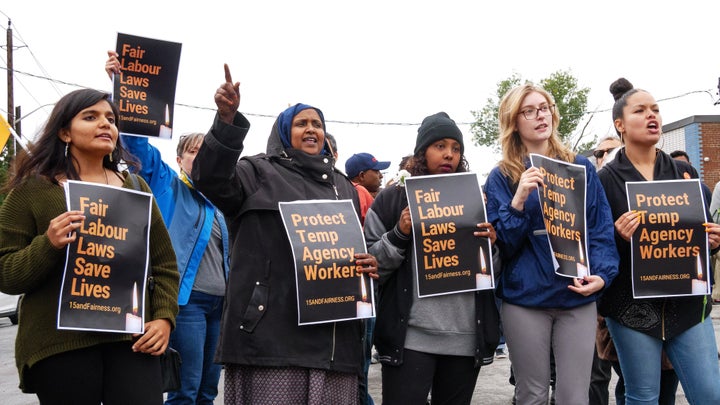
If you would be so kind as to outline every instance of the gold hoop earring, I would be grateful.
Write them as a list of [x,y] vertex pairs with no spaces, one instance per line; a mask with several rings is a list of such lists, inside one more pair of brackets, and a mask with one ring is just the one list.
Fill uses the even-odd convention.
[[109,162],[113,162],[113,153],[114,151],[110,153],[109,156]]

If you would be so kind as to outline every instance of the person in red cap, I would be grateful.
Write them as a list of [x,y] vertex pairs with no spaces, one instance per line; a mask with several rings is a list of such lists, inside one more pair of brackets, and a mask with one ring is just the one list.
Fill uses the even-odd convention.
[[349,158],[345,164],[346,174],[354,183],[359,184],[366,188],[374,198],[380,190],[382,182],[383,176],[381,171],[387,169],[390,165],[390,161],[379,161],[372,155],[368,153],[356,153]]

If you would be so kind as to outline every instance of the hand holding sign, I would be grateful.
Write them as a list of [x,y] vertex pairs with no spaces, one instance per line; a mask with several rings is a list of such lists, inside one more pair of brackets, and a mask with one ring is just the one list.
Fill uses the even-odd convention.
[[402,210],[400,218],[398,222],[398,228],[400,232],[407,236],[411,234],[412,228],[411,216],[409,211],[409,207],[407,207]]
[[477,224],[478,230],[474,232],[474,236],[479,237],[485,237],[490,239],[491,244],[494,244],[497,238],[496,232],[492,224],[488,222],[485,222]]
[[235,113],[239,109],[240,101],[239,82],[234,83],[228,65],[224,63],[225,81],[217,90],[215,96],[215,102],[218,108],[218,114],[221,120],[222,121],[228,124],[232,124]]
[[517,189],[511,203],[512,207],[519,211],[524,211],[524,204],[530,194],[539,187],[544,187],[544,183],[542,174],[538,168],[534,167],[531,167],[524,172],[523,172],[520,178]]
[[120,62],[118,58],[119,54],[112,50],[107,51],[108,56],[108,60],[106,61],[105,70],[111,80],[114,74],[120,74],[120,70],[121,66]]
[[711,250],[717,249],[720,245],[720,225],[713,223],[704,223],[706,233],[708,233],[708,237],[710,245]]
[[615,227],[617,232],[624,240],[629,242],[633,234],[637,229],[640,224],[639,218],[639,214],[635,211],[628,211],[619,217],[615,222]]
[[81,226],[82,222],[85,218],[82,211],[68,211],[61,214],[50,221],[46,234],[51,244],[57,249],[63,248],[68,244],[76,240],[76,230]]
[[357,272],[362,273],[366,273],[370,277],[374,279],[378,279],[380,277],[377,273],[377,262],[376,258],[372,255],[368,253],[357,253],[354,255],[356,267]]
[[605,285],[604,280],[600,276],[594,275],[585,275],[582,279],[576,278],[573,279],[575,285],[569,285],[568,287],[571,291],[575,292],[584,296],[588,296],[596,292],[601,290]]
[[133,345],[131,349],[135,352],[140,352],[153,355],[154,356],[159,356],[164,353],[168,345],[171,329],[171,323],[166,319],[157,319],[145,323],[145,330],[144,334],[133,334],[134,337],[140,337]]

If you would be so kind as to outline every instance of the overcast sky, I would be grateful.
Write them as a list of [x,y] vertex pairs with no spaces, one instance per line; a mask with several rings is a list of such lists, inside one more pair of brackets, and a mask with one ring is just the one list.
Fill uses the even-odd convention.
[[[660,100],[661,112],[665,125],[692,115],[720,114],[717,85],[720,74],[720,2],[691,0],[664,5],[654,1],[497,1],[490,5],[483,1],[258,1],[250,2],[206,1],[195,3],[126,0],[116,2],[8,0],[0,3],[0,26],[4,29],[11,18],[14,36],[15,104],[23,107],[23,134],[34,134],[50,112],[49,105],[79,85],[111,91],[111,84],[103,70],[107,49],[114,49],[118,32],[182,43],[174,122],[174,137],[187,132],[207,132],[214,115],[213,93],[223,80],[223,63],[229,63],[235,81],[241,81],[241,109],[253,124],[246,143],[246,153],[263,153],[274,117],[291,103],[303,102],[323,109],[328,129],[338,139],[339,168],[353,152],[370,152],[380,159],[394,162],[387,174],[392,177],[402,156],[412,152],[419,122],[426,116],[444,110],[461,125],[472,170],[485,175],[498,159],[489,150],[473,146],[470,133],[471,111],[480,110],[495,92],[498,83],[515,73],[536,82],[559,70],[571,71],[582,87],[590,87],[588,110],[597,110],[587,130],[600,137],[614,133],[608,109],[612,106],[608,85],[622,75]],[[174,162],[175,141],[157,141],[167,161]],[[0,113],[7,115],[7,82],[0,80]],[[7,57],[3,50],[0,66],[6,71]]]

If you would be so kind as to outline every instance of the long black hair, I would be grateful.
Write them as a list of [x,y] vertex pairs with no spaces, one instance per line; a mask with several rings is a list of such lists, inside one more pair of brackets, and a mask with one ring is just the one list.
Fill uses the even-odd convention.
[[[37,140],[29,145],[27,153],[18,154],[14,166],[13,175],[4,188],[8,191],[20,184],[29,176],[39,176],[57,184],[57,177],[63,177],[74,180],[80,180],[80,176],[73,163],[75,159],[70,150],[66,150],[66,144],[58,137],[62,130],[69,130],[72,120],[79,112],[104,100],[111,106],[117,124],[119,116],[119,111],[117,107],[111,100],[111,94],[92,89],[80,89],[63,96],[55,105]],[[119,138],[114,150],[103,158],[103,166],[115,172],[119,172],[119,165],[121,161],[130,167],[137,168],[140,163],[123,146]]]

